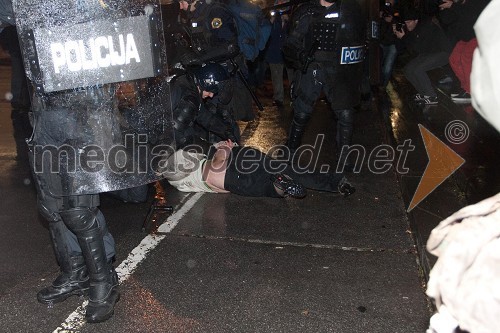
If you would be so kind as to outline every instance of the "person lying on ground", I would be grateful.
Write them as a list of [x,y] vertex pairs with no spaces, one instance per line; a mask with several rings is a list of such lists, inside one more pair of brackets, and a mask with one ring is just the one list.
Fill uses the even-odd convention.
[[232,193],[243,196],[258,197],[272,197],[276,198],[285,197],[302,198],[306,196],[306,189],[339,193],[347,197],[355,192],[355,188],[349,183],[342,173],[298,172],[292,165],[273,159],[256,148],[239,146],[229,140],[214,144],[215,152],[210,159],[206,155],[187,150],[178,150],[169,157],[163,174],[168,182],[180,191],[187,192]]

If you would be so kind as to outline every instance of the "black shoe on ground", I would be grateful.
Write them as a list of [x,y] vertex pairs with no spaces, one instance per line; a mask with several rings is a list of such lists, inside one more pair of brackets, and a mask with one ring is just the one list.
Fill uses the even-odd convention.
[[458,89],[457,89],[451,92],[450,95],[451,98],[455,97],[464,93],[466,93],[464,89],[460,88]]
[[98,323],[106,321],[113,316],[115,304],[120,300],[120,294],[118,288],[119,281],[115,269],[111,266],[107,272],[99,273],[94,276],[94,281],[90,281],[89,300],[85,314],[85,318],[88,323]]
[[438,81],[439,84],[446,84],[451,83],[453,82],[453,78],[447,75],[444,76],[440,79]]
[[271,180],[276,188],[282,191],[284,197],[303,198],[306,196],[306,189],[300,184],[294,182],[289,176],[280,173],[271,175]]
[[413,101],[417,102],[423,99],[424,97],[425,96],[418,93],[414,95],[413,96]]
[[339,184],[338,187],[339,193],[346,197],[354,193],[355,193],[356,190],[344,177]]
[[438,104],[438,100],[437,96],[432,97],[430,96],[426,96],[424,95],[422,99],[416,101],[417,104],[426,105],[436,105]]
[[52,285],[41,290],[37,294],[37,298],[38,302],[45,304],[58,303],[64,301],[68,298],[72,296],[87,296],[89,289],[89,284],[88,277],[86,281],[71,281],[70,277],[62,275],[56,279]]
[[88,294],[90,284],[89,280],[88,271],[84,261],[83,257],[71,257],[71,269],[67,272],[62,272],[54,281],[50,286],[43,289],[37,293],[37,299],[39,302],[44,304],[57,303],[61,302],[72,296],[84,296]]
[[464,91],[463,92],[455,96],[452,96],[452,98],[453,102],[458,103],[470,103],[471,101],[471,95],[468,93]]

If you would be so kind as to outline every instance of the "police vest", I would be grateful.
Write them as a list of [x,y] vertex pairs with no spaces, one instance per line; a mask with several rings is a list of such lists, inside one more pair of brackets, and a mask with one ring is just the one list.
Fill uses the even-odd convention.
[[336,62],[342,65],[362,62],[365,57],[365,36],[366,32],[365,27],[365,22],[360,9],[357,5],[354,0],[344,0],[342,1],[337,1],[324,11],[315,12],[311,25],[311,38],[316,41],[318,46],[314,56],[316,61]]

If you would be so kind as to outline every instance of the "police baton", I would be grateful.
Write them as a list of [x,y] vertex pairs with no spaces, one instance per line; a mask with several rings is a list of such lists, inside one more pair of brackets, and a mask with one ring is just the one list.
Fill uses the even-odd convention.
[[230,58],[231,63],[236,70],[240,79],[243,83],[249,92],[252,98],[260,111],[263,111],[264,109],[262,105],[250,87],[241,70],[237,64],[235,63],[234,59]]

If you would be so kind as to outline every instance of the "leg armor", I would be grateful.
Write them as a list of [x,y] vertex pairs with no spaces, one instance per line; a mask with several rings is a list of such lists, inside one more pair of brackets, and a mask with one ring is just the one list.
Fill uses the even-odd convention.
[[334,110],[337,117],[337,132],[336,136],[337,150],[337,155],[339,162],[346,166],[347,171],[352,170],[353,164],[346,161],[348,148],[352,141],[353,123],[353,119],[354,109],[341,109],[339,110]]
[[[38,207],[42,216],[49,221],[49,230],[55,254],[61,273],[54,281],[51,286],[45,288],[38,292],[37,297],[38,301],[42,303],[55,303],[63,301],[73,295],[83,295],[88,293],[89,285],[88,271],[76,237],[66,226],[63,222],[59,212],[62,206],[62,198],[57,198],[49,195],[42,189],[43,183],[37,183],[38,187]],[[96,204],[98,204],[98,197],[95,196],[90,199],[97,199]]]
[[294,118],[291,126],[287,143],[288,148],[293,151],[297,149],[300,145],[305,128],[312,114],[314,105],[322,90],[322,84],[317,79],[317,74],[322,72],[317,70],[317,66],[310,66],[305,74],[299,73],[295,79],[292,95],[293,95],[293,102]]
[[311,117],[310,114],[295,112],[291,127],[290,128],[288,139],[286,145],[291,151],[294,151],[300,146],[305,129],[305,128]]
[[89,297],[89,303],[85,315],[87,322],[93,323],[105,321],[113,315],[115,303],[119,300],[120,295],[118,291],[118,277],[112,265],[112,258],[107,258],[105,247],[105,241],[103,235],[107,234],[107,228],[101,219],[102,215],[96,207],[90,207],[74,205],[75,202],[70,202],[73,197],[67,197],[66,203],[68,208],[60,213],[63,220],[66,225],[76,236],[88,269],[90,282]]

